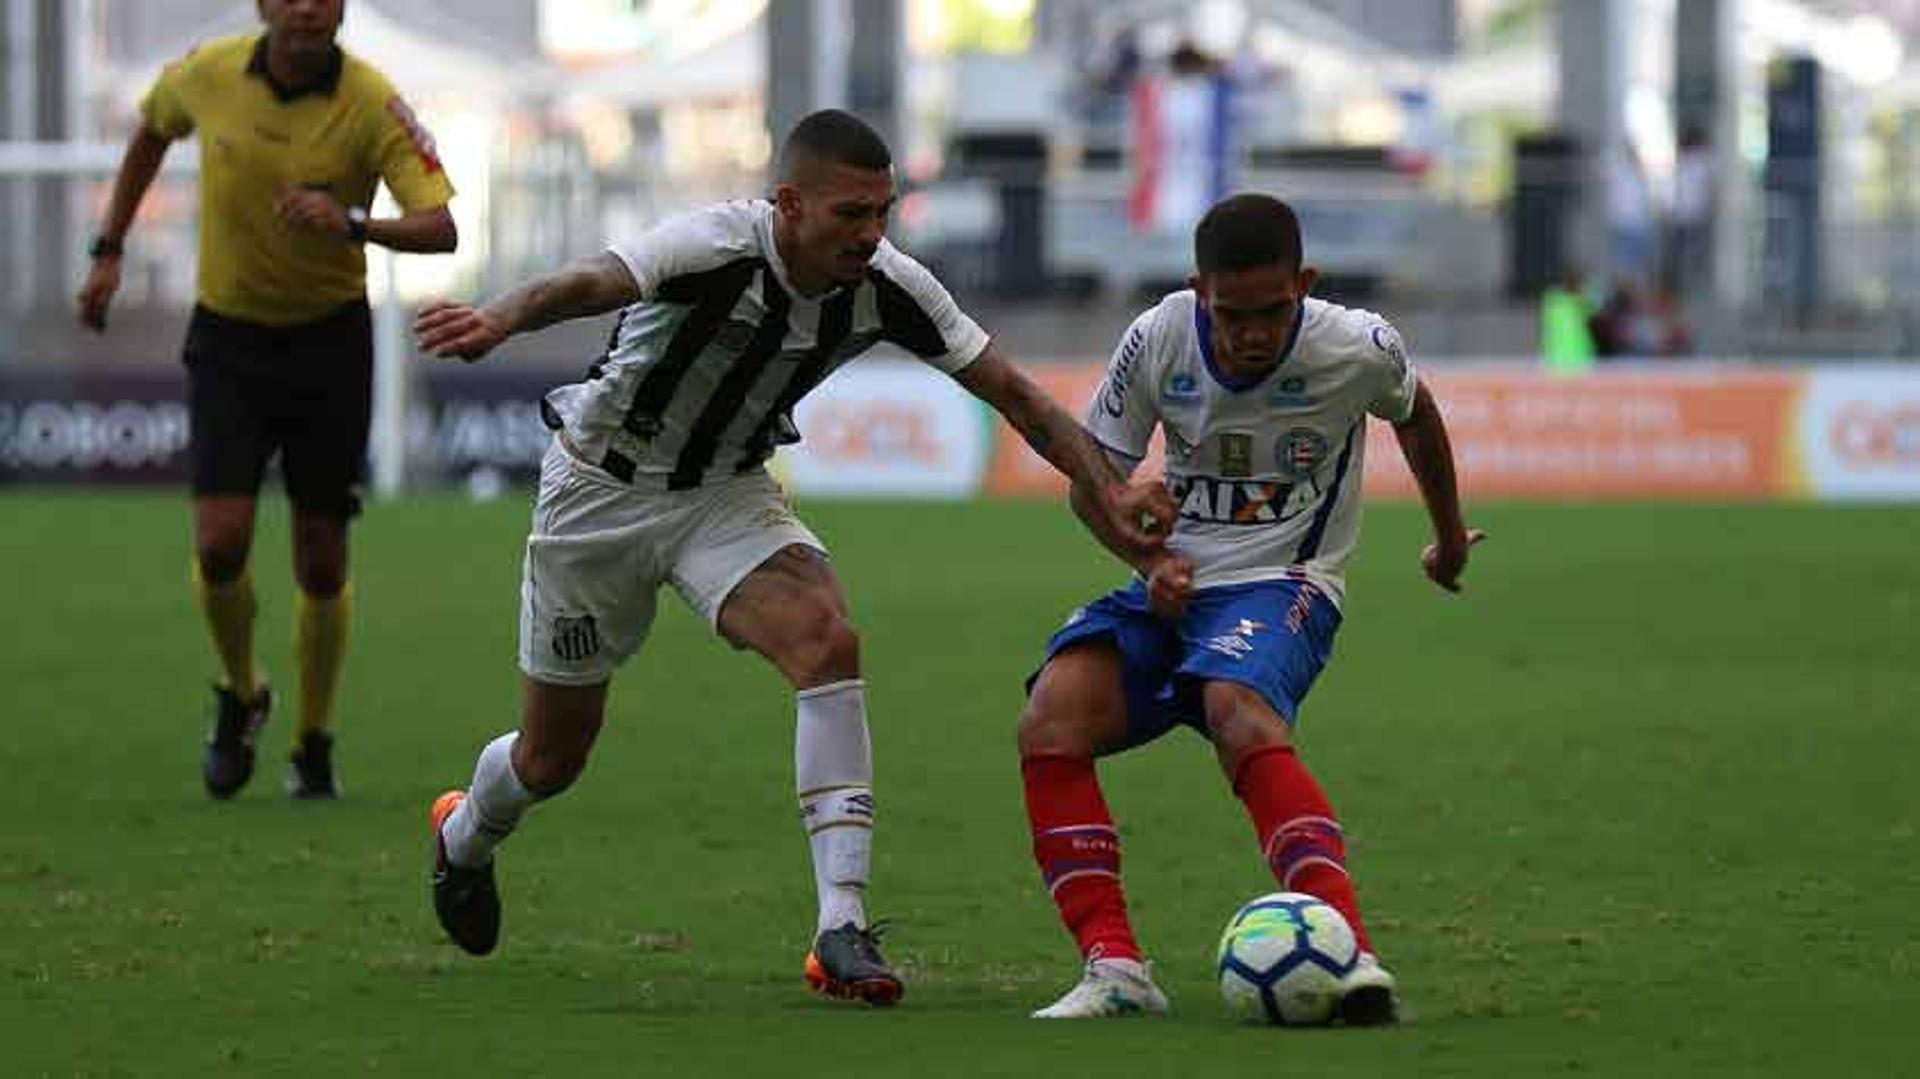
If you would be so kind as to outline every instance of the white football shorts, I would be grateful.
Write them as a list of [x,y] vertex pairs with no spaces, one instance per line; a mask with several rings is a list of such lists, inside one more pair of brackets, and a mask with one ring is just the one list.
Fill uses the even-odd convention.
[[604,681],[641,647],[655,616],[658,586],[670,582],[686,603],[713,627],[727,596],[752,571],[784,547],[797,544],[826,552],[819,538],[797,518],[781,485],[763,469],[688,490],[674,491],[629,485],[575,458],[556,438],[546,452],[522,572],[519,666],[541,682],[586,686]]

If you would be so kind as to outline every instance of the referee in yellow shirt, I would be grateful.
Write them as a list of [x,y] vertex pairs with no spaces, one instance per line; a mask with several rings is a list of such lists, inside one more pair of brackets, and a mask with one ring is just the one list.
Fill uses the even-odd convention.
[[[359,509],[371,412],[372,338],[363,247],[370,242],[408,253],[453,251],[458,235],[447,205],[453,193],[428,134],[382,74],[336,45],[345,0],[256,0],[266,33],[208,41],[163,71],[141,104],[142,125],[128,145],[78,302],[80,321],[101,331],[120,276],[122,246],[136,210],[172,141],[197,133],[201,151],[198,296],[183,351],[189,378],[197,592],[221,667],[214,727],[203,761],[204,783],[213,798],[230,798],[252,777],[255,734],[268,717],[272,699],[253,654],[254,592],[248,568],[259,488],[267,462],[277,451],[293,511],[293,558],[298,589],[299,724],[286,787],[295,798],[336,796],[329,720],[349,620],[348,525]],[[397,218],[369,218],[367,211],[382,180],[405,212]]]

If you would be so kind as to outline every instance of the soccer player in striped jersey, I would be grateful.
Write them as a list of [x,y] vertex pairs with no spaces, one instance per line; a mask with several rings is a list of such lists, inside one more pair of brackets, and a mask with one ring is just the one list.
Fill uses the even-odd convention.
[[549,392],[542,411],[552,430],[524,561],[519,659],[525,676],[521,727],[484,747],[468,789],[444,794],[434,806],[436,913],[450,937],[474,955],[492,951],[500,928],[493,851],[531,805],[566,789],[581,771],[601,724],[611,675],[639,649],[653,620],[657,588],[668,582],[723,638],[768,658],[797,691],[796,782],[813,861],[820,914],[805,976],[822,993],[889,1005],[903,993],[902,982],[881,957],[864,908],[875,806],[859,643],[825,547],[794,513],[764,465],[777,446],[799,438],[790,415],[796,403],[840,365],[884,340],[937,367],[1004,415],[1039,454],[1072,479],[1107,541],[1139,559],[1162,544],[1173,515],[1172,499],[1157,483],[1128,486],[1084,428],[1009,361],[926,270],[883,238],[895,194],[889,149],[871,128],[845,111],[825,110],[804,117],[783,145],[774,200],[730,202],[676,217],[579,265],[532,281],[483,306],[438,303],[416,318],[417,342],[425,352],[477,360],[510,336],[569,319],[620,311],[608,349],[581,381]]
[[1036,1017],[1076,1018],[1165,1013],[1168,1001],[1150,978],[1128,918],[1121,884],[1119,839],[1098,782],[1095,759],[1141,745],[1184,723],[1207,737],[1254,826],[1261,853],[1282,888],[1312,894],[1343,912],[1362,946],[1361,962],[1347,979],[1339,1015],[1351,1025],[1392,1022],[1397,1010],[1393,979],[1375,957],[1347,871],[1342,831],[1324,793],[1296,753],[1291,734],[1302,700],[1326,661],[1341,617],[1344,566],[1357,540],[1367,415],[1391,422],[1433,522],[1434,541],[1421,556],[1428,577],[1455,592],[1470,549],[1485,534],[1463,524],[1449,442],[1440,413],[1391,326],[1374,314],[1309,298],[1316,271],[1303,265],[1299,224],[1288,205],[1265,195],[1236,195],[1213,206],[1195,230],[1196,276],[1135,320],[1120,344],[1088,414],[1088,427],[1125,472],[1140,463],[1156,426],[1166,433],[1166,483],[1181,508],[1165,549],[1135,556],[1078,493],[1073,502],[1090,527],[1135,567],[1139,579],[1075,611],[1050,641],[1021,718],[1018,739],[1035,859],[1086,965],[1081,982]]

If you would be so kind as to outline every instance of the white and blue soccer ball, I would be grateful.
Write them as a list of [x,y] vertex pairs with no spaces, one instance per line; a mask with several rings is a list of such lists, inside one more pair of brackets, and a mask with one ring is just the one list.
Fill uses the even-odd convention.
[[1260,896],[1243,905],[1228,922],[1218,949],[1218,973],[1222,995],[1229,1010],[1242,1021],[1289,1025],[1320,1025],[1330,1021],[1340,1000],[1343,981],[1358,963],[1359,949],[1351,927],[1335,907],[1304,893],[1280,892]]

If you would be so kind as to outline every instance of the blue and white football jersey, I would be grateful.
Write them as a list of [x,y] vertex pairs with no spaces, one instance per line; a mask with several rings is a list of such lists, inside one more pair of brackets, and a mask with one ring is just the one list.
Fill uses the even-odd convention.
[[1309,298],[1302,305],[1279,366],[1257,381],[1237,385],[1214,363],[1208,322],[1191,289],[1169,295],[1135,320],[1116,351],[1087,415],[1087,428],[1128,468],[1144,458],[1156,424],[1166,433],[1166,480],[1180,511],[1168,545],[1194,562],[1196,589],[1280,578],[1309,580],[1338,605],[1344,597],[1344,568],[1358,537],[1366,418],[1369,414],[1402,423],[1411,413],[1418,378],[1396,330],[1378,315]]
[[550,391],[541,409],[549,427],[563,431],[575,453],[624,481],[643,479],[679,490],[758,468],[779,445],[799,440],[790,415],[795,404],[837,368],[882,340],[893,344],[952,375],[981,355],[989,338],[926,269],[883,239],[863,281],[810,298],[794,291],[774,242],[774,207],[768,201],[739,201],[719,204],[668,219],[633,243],[611,246],[640,287],[641,299],[621,311],[605,356],[591,366],[585,380]]

